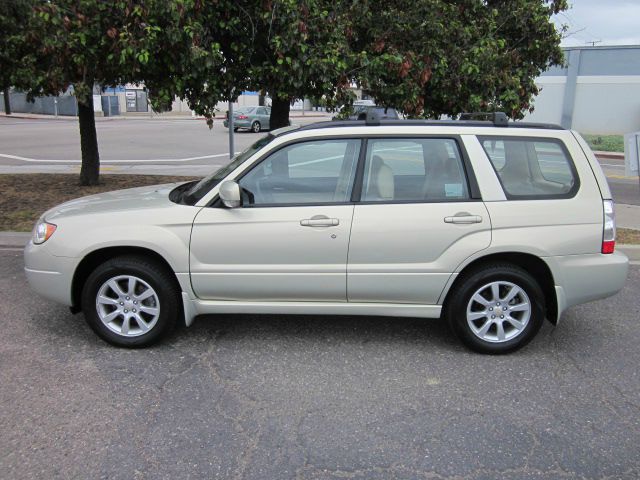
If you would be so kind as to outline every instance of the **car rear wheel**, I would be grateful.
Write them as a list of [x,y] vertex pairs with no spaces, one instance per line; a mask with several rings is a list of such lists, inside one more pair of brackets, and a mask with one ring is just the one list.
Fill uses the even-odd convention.
[[122,256],[110,260],[97,267],[89,276],[84,286],[82,294],[82,305],[87,323],[102,339],[114,345],[132,348],[149,346],[158,341],[173,328],[180,313],[179,293],[171,273],[155,262],[136,256]]
[[452,329],[465,345],[478,352],[493,354],[507,353],[523,347],[536,335],[544,320],[544,296],[540,287],[534,278],[527,272],[519,267],[507,263],[483,267],[463,277],[448,302],[445,314]]
[[255,133],[259,133],[261,130],[261,125],[258,121],[254,121],[251,126],[251,130]]

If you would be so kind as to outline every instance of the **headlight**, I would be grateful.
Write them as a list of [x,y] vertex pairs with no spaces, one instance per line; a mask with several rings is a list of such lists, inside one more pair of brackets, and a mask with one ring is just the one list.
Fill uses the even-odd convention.
[[57,226],[53,224],[43,221],[39,221],[36,225],[33,232],[33,244],[41,244],[48,240],[53,234],[56,230]]

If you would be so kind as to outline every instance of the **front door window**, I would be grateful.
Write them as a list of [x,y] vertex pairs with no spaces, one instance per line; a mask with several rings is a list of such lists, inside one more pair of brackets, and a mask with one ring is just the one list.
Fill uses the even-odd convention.
[[360,139],[333,140],[308,141],[287,146],[272,154],[256,166],[239,181],[242,190],[244,206],[258,206],[338,204],[350,201],[354,177],[361,144]]

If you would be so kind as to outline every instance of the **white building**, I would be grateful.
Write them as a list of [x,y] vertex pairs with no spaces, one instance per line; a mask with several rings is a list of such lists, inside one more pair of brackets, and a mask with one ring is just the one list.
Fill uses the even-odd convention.
[[536,80],[536,84],[541,87],[541,91],[534,101],[535,111],[524,119],[530,121],[560,124],[566,128],[571,128],[582,133],[607,134],[621,134],[640,130],[640,46],[598,46],[594,47],[572,47],[564,49],[567,66],[563,68],[555,67],[546,72]]

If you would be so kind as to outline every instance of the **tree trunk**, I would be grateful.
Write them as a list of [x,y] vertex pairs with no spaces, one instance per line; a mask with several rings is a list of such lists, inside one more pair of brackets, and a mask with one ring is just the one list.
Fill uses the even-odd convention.
[[10,115],[11,113],[10,97],[9,88],[7,87],[6,86],[3,90],[4,104],[5,115]]
[[80,184],[84,186],[98,185],[99,181],[99,156],[94,112],[92,91],[90,92],[85,99],[78,99],[78,110],[82,160],[80,176]]
[[265,97],[261,92],[259,95],[258,101],[258,105],[260,106],[264,106],[265,104]]
[[289,124],[290,101],[287,99],[281,99],[275,95],[272,101],[271,111],[270,118],[270,129],[273,130],[290,125]]

